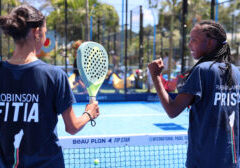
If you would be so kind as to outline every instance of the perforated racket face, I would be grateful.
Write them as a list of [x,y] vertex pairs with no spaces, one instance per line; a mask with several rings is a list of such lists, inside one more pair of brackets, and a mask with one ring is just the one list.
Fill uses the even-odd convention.
[[85,42],[78,48],[77,57],[77,62],[79,71],[84,83],[86,87],[90,87],[90,85],[97,85],[101,84],[104,80],[108,70],[108,56],[106,51],[103,46],[95,42]]

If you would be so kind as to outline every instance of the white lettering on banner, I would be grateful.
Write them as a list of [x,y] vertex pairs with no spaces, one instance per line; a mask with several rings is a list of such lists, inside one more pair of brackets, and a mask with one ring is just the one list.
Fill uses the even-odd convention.
[[15,94],[5,93],[1,93],[0,96],[0,120],[2,116],[3,118],[4,116],[4,122],[8,122],[11,121],[16,122],[20,121],[25,122],[39,122],[39,95],[37,94]]
[[225,93],[217,92],[215,93],[214,102],[214,106],[218,105],[225,106],[235,106],[238,102],[239,104],[239,97],[240,99],[239,95],[240,97],[239,93]]

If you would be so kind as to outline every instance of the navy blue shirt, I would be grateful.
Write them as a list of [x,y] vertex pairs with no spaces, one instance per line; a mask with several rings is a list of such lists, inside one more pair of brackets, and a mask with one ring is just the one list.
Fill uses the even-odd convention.
[[56,132],[56,125],[58,121],[58,115],[62,113],[76,101],[69,85],[67,75],[61,69],[38,60],[28,64],[20,65],[14,65],[4,62],[0,65],[0,168],[8,168],[12,167],[23,168],[51,168],[55,167],[59,168],[63,168],[64,166],[63,156],[61,148],[58,144],[58,140]]
[[232,64],[233,78],[235,84],[231,87],[227,86],[226,80],[224,76],[225,71],[218,67],[226,68],[225,64],[215,63],[212,65],[213,62],[204,62],[195,67],[183,86],[179,91],[179,93],[188,93],[194,95],[194,101],[191,107],[189,118],[188,141],[188,149],[186,166],[189,168],[239,168],[239,106],[240,84],[240,71]]

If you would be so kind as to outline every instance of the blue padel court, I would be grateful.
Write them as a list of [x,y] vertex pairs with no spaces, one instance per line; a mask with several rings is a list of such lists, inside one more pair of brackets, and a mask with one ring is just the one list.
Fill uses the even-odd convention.
[[[107,135],[130,134],[157,133],[182,132],[186,132],[188,127],[188,114],[187,110],[182,113],[177,117],[173,119],[169,118],[163,108],[160,102],[99,102],[100,116],[96,120],[96,127],[91,127],[90,122],[78,133],[74,136],[87,136],[92,135],[96,136],[101,135]],[[61,116],[59,116],[58,129],[58,136],[70,136],[65,130],[64,124]],[[82,115],[83,112],[87,103],[78,103],[73,106],[75,114],[78,116]]]
[[[188,111],[186,110],[174,119],[170,119],[165,112],[160,102],[99,102],[100,111],[100,115],[96,120],[97,125],[93,128],[89,122],[80,132],[73,136],[72,136],[65,132],[64,124],[61,116],[59,116],[58,129],[58,134],[60,138],[60,142],[63,147],[65,162],[66,167],[73,168],[147,168],[181,168],[185,167],[187,144]],[[85,108],[86,103],[79,103],[74,105],[74,110],[77,116],[81,115]]]

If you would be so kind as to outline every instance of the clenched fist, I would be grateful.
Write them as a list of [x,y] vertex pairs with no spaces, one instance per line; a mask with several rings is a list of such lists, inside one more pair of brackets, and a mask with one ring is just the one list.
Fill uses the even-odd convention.
[[156,60],[155,60],[148,65],[148,68],[151,74],[152,78],[159,76],[160,76],[160,75],[162,72],[164,68],[163,60],[161,58]]

